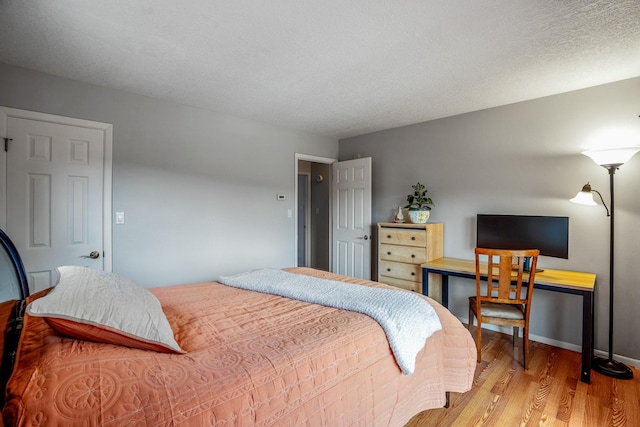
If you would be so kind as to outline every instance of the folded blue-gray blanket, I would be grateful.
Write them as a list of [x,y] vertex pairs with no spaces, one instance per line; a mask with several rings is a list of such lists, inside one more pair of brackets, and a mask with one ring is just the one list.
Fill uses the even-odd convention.
[[276,295],[298,300],[357,312],[368,315],[377,321],[384,330],[397,363],[404,374],[414,373],[416,356],[426,343],[426,339],[441,328],[440,321],[433,307],[419,295],[400,290],[378,288],[307,276],[274,269],[262,269],[236,275],[220,277],[219,282],[229,286]]

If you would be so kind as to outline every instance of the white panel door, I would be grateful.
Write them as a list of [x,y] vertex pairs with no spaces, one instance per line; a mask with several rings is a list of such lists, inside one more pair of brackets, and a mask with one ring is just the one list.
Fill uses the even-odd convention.
[[56,282],[55,267],[63,265],[82,265],[104,270],[103,214],[105,165],[105,130],[10,116],[6,118],[6,134],[11,138],[6,156],[6,184],[7,202],[6,231],[13,241],[22,257],[29,281],[30,291],[35,292],[50,286]]
[[333,256],[332,271],[339,274],[364,279],[370,279],[371,271],[371,158],[362,158],[348,161],[334,163],[332,175],[333,231]]

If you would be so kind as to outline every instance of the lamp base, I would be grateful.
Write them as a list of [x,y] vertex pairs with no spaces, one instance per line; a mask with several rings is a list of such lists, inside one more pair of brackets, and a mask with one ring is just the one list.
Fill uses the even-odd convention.
[[610,359],[595,357],[593,360],[593,369],[598,372],[604,375],[615,378],[620,379],[633,379],[633,373],[631,369],[623,363]]

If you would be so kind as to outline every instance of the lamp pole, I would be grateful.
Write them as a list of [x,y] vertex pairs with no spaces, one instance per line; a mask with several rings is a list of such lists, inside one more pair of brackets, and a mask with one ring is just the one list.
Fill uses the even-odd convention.
[[614,191],[614,176],[616,171],[623,163],[616,163],[614,164],[606,164],[600,165],[608,170],[610,185],[610,245],[609,254],[610,252],[609,263],[609,323],[608,358],[595,357],[593,365],[594,370],[610,377],[622,379],[633,379],[633,373],[631,369],[624,364],[613,359],[613,335],[614,313],[614,231],[614,214],[615,210]]

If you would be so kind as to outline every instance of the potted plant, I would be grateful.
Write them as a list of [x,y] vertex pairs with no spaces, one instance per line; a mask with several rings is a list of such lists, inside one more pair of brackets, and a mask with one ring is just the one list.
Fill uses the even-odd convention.
[[416,224],[426,223],[430,216],[430,209],[435,205],[430,197],[429,198],[426,194],[428,190],[419,182],[412,186],[414,193],[407,196],[408,205],[404,208],[408,209],[410,219],[412,223],[418,223]]

